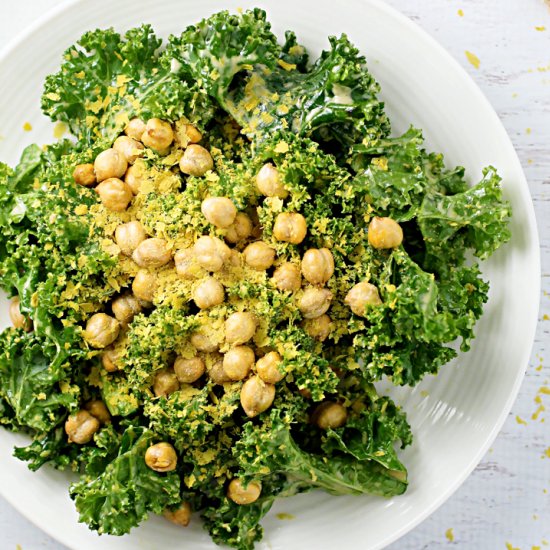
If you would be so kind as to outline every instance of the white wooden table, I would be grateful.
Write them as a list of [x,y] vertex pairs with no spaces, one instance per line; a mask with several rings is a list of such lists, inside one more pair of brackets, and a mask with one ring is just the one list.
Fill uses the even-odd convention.
[[[452,547],[464,550],[518,549],[523,550],[550,550],[550,418],[545,422],[550,405],[550,396],[538,390],[542,387],[550,387],[550,41],[550,0],[387,0],[439,40],[467,69],[495,107],[517,149],[528,179],[536,210],[542,247],[543,293],[541,297],[540,322],[530,364],[518,398],[503,429],[493,446],[472,475],[445,505],[405,537],[391,546],[391,550],[414,550]],[[60,550],[64,547],[40,531],[0,498],[0,549],[45,550]],[[50,8],[60,4],[61,0],[3,0],[0,4],[0,47]],[[467,59],[465,51],[473,52],[481,62],[476,69]]]

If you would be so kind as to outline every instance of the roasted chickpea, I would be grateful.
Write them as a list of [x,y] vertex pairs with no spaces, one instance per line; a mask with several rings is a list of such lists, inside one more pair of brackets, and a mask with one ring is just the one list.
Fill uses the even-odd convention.
[[126,293],[113,300],[111,306],[114,316],[120,323],[123,328],[127,327],[129,323],[133,320],[134,316],[142,311],[142,307],[137,297],[131,293]]
[[329,316],[325,314],[318,317],[310,319],[306,319],[303,324],[303,327],[307,334],[318,341],[323,342],[330,334],[332,330],[332,322]]
[[110,178],[121,178],[125,173],[128,167],[128,164],[124,156],[118,151],[112,148],[110,148],[98,154],[94,162],[94,170],[97,181],[100,182]]
[[20,300],[17,296],[11,299],[9,309],[9,313],[10,319],[14,328],[18,329],[22,329],[28,332],[32,329],[32,321],[27,317],[21,313],[20,306]]
[[237,210],[233,202],[228,197],[210,197],[203,200],[201,206],[202,213],[208,222],[220,229],[226,229],[236,220]]
[[301,265],[302,273],[305,279],[312,284],[318,285],[322,285],[326,283],[334,273],[334,261],[332,253],[326,248],[320,249],[311,249],[307,250],[302,259]]
[[275,395],[275,386],[264,382],[259,376],[252,376],[242,385],[240,396],[241,405],[247,416],[251,418],[256,416],[268,409],[273,403]]
[[115,231],[115,240],[122,253],[127,256],[131,256],[135,250],[147,237],[145,230],[139,221],[132,221],[119,225]]
[[168,263],[172,258],[172,252],[165,240],[158,238],[148,238],[141,242],[132,254],[132,258],[137,265],[141,267],[154,268],[159,268]]
[[153,302],[158,283],[156,275],[142,268],[136,275],[132,284],[132,291],[137,298],[146,302]]
[[138,159],[133,165],[129,167],[124,178],[125,183],[129,186],[135,196],[140,192],[141,187],[145,178],[146,166],[142,161]]
[[223,367],[223,358],[221,354],[215,354],[215,359],[214,357],[210,364],[207,368],[207,373],[209,378],[216,384],[222,385],[223,384],[232,381],[227,375]]
[[118,362],[120,358],[119,352],[115,348],[112,347],[105,349],[101,357],[102,361],[102,365],[107,372],[115,372],[119,369]]
[[85,410],[81,410],[76,413],[69,416],[65,423],[65,431],[68,436],[69,442],[79,444],[85,444],[92,440],[93,436],[100,428],[100,423],[98,419]]
[[270,384],[275,384],[281,381],[285,376],[283,372],[281,372],[280,367],[282,364],[282,359],[279,353],[275,351],[270,351],[256,362],[256,372],[263,381]]
[[225,326],[225,333],[226,341],[231,344],[243,344],[252,339],[256,331],[257,325],[257,318],[252,312],[235,312],[226,319]]
[[177,465],[177,455],[172,445],[166,442],[162,442],[153,445],[148,448],[145,454],[145,462],[148,467],[157,472],[169,472],[175,470]]
[[257,501],[261,493],[262,488],[260,483],[255,481],[249,482],[247,486],[237,478],[233,478],[228,486],[227,497],[238,505],[247,505]]
[[138,118],[132,118],[127,125],[124,130],[124,132],[127,136],[136,140],[141,141],[142,136],[146,129],[146,125],[144,121]]
[[201,309],[207,309],[221,304],[224,300],[225,293],[223,285],[219,281],[212,277],[205,277],[193,291],[193,298],[196,305]]
[[251,267],[257,270],[261,270],[263,271],[268,269],[274,264],[276,253],[274,249],[262,241],[257,241],[250,244],[244,249],[243,254],[246,263]]
[[226,352],[223,359],[223,368],[228,377],[232,380],[241,380],[247,377],[254,364],[255,358],[254,352],[250,347],[241,345],[233,348]]
[[142,157],[144,148],[143,144],[139,141],[130,137],[126,136],[120,136],[114,141],[113,148],[121,153],[129,165],[130,164],[134,164],[137,158]]
[[256,185],[261,194],[268,197],[277,197],[283,199],[288,196],[288,192],[285,188],[281,180],[280,175],[276,167],[270,163],[266,163],[259,171],[256,177]]
[[222,241],[219,238],[210,236],[202,236],[194,243],[193,251],[196,261],[200,266],[209,271],[214,272],[221,270],[224,263],[229,259],[231,252],[228,246]]
[[233,223],[228,227],[225,236],[226,241],[232,244],[235,244],[250,237],[253,227],[252,222],[249,216],[242,212],[238,212]]
[[216,352],[219,348],[219,344],[213,340],[207,335],[200,331],[195,331],[191,336],[190,341],[196,350],[204,352]]
[[187,359],[182,357],[177,357],[173,367],[176,375],[180,383],[185,383],[190,384],[198,380],[204,373],[206,369],[205,363],[203,359],[199,357],[195,357]]
[[300,289],[302,283],[300,267],[298,265],[288,262],[286,262],[277,267],[273,275],[273,280],[278,290],[285,291],[296,291]]
[[307,233],[307,227],[305,219],[300,213],[282,213],[277,216],[273,229],[273,235],[277,240],[294,244],[300,244],[304,239]]
[[196,144],[190,144],[185,150],[179,164],[180,170],[185,174],[193,176],[202,176],[208,171],[213,169],[213,160],[211,155],[208,150],[201,146]]
[[129,186],[123,181],[117,178],[110,178],[101,182],[95,189],[98,194],[103,205],[109,210],[120,212],[126,210],[133,197],[133,194]]
[[179,389],[179,381],[173,369],[166,368],[158,371],[157,372],[154,379],[153,390],[155,397],[168,396]]
[[388,217],[374,217],[369,224],[368,229],[368,241],[375,249],[386,249],[399,247],[403,240],[403,232],[400,224]]
[[179,276],[184,279],[194,279],[205,273],[204,272],[196,260],[195,257],[193,248],[179,249],[174,255],[174,259],[176,271]]
[[141,140],[144,145],[158,152],[165,152],[171,145],[174,139],[174,133],[171,126],[168,122],[156,118],[152,118],[146,123],[145,130],[141,137]]
[[366,282],[360,282],[352,287],[344,299],[344,303],[349,306],[353,313],[364,318],[366,316],[368,308],[382,304],[378,290],[373,284]]
[[347,417],[347,412],[344,406],[338,403],[332,402],[324,402],[316,408],[312,416],[312,420],[320,429],[333,429],[341,427],[346,423]]
[[190,503],[186,502],[182,502],[179,507],[173,510],[171,509],[164,509],[163,516],[174,524],[179,525],[185,527],[189,524],[191,517],[192,511]]
[[177,139],[181,146],[184,148],[191,144],[200,142],[202,139],[202,134],[196,127],[191,124],[183,124],[178,126],[177,127]]
[[76,183],[83,186],[90,187],[96,183],[96,178],[94,170],[94,165],[90,163],[85,164],[80,164],[76,166],[73,172],[73,178]]
[[83,336],[90,346],[97,348],[104,348],[110,345],[117,339],[120,329],[120,324],[118,320],[104,313],[96,313],[90,317],[87,323],[86,328],[83,332]]
[[311,319],[322,316],[329,309],[333,295],[328,289],[312,288],[310,287],[305,290],[298,302],[298,307],[305,319]]
[[107,424],[111,421],[111,416],[104,402],[100,400],[91,400],[85,404],[85,409],[93,416],[99,420],[100,424]]

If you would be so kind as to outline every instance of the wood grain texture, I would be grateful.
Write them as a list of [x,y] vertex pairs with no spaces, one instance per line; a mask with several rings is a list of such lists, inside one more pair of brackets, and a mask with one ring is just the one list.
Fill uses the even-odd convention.
[[[550,10],[550,0],[388,0],[389,3],[411,18],[432,35],[466,68],[489,99],[503,122],[517,150],[526,173],[536,210],[541,241],[543,290],[537,335],[530,364],[518,398],[508,419],[492,448],[462,487],[434,514],[398,542],[390,546],[390,550],[411,550],[449,548],[464,550],[485,550],[515,548],[526,550],[550,548],[550,459],[544,452],[550,453],[550,395],[541,392],[540,387],[550,387]],[[14,549],[18,543],[23,550],[63,550],[61,546],[34,527],[0,498],[0,549]],[[0,44],[4,44],[45,10],[58,4],[61,0],[21,0],[17,3],[2,3],[0,7]],[[466,56],[467,51],[479,58],[479,68],[475,69]],[[521,292],[523,289],[511,288],[509,292]]]

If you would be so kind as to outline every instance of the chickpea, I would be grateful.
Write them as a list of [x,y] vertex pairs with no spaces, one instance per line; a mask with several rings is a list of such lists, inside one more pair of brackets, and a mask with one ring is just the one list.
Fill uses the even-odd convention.
[[85,409],[93,416],[99,420],[100,424],[107,424],[111,421],[111,416],[104,402],[100,400],[91,400],[85,404]]
[[90,317],[87,323],[86,328],[83,332],[83,336],[90,346],[97,348],[104,348],[110,345],[117,339],[120,329],[120,324],[118,320],[104,313],[96,313]]
[[73,178],[76,183],[83,186],[90,187],[96,183],[96,178],[94,170],[94,165],[90,163],[85,164],[80,164],[76,166],[73,172]]
[[137,265],[141,267],[158,268],[168,263],[172,258],[172,253],[166,241],[159,238],[148,238],[141,242],[132,254],[132,258]]
[[305,290],[298,302],[298,307],[302,313],[303,317],[306,319],[312,319],[320,316],[326,313],[330,306],[333,295],[328,289],[312,288],[310,287]]
[[124,132],[127,136],[136,140],[141,141],[142,136],[146,129],[146,125],[144,121],[136,117],[129,121],[127,125],[124,130]]
[[320,249],[311,249],[307,250],[302,259],[301,265],[302,273],[305,279],[312,284],[321,285],[326,283],[334,273],[334,261],[332,253],[326,248]]
[[173,393],[179,389],[179,381],[173,369],[164,368],[158,371],[157,372],[154,379],[153,390],[156,397],[166,397]]
[[231,344],[243,344],[252,339],[256,331],[257,325],[257,318],[252,312],[235,312],[226,319],[225,326],[225,331],[226,341]]
[[243,254],[246,263],[251,267],[257,270],[267,270],[274,264],[276,253],[274,249],[262,241],[257,241],[250,244],[244,249]]
[[207,309],[221,304],[224,300],[225,293],[223,285],[213,277],[206,277],[198,284],[193,293],[193,298],[197,306],[201,309]]
[[253,227],[252,222],[249,216],[242,212],[238,212],[233,223],[228,227],[225,236],[226,241],[232,244],[235,244],[246,239],[251,235]]
[[349,306],[353,313],[364,318],[367,313],[367,309],[371,306],[376,306],[382,304],[377,287],[372,284],[367,282],[360,282],[352,287],[344,299],[344,303]]
[[281,381],[285,376],[283,372],[281,372],[280,367],[282,363],[282,359],[279,353],[275,351],[271,351],[265,355],[256,362],[256,372],[263,381],[270,384],[275,384]]
[[332,322],[330,318],[326,313],[318,317],[310,319],[306,319],[304,323],[303,322],[303,327],[307,334],[313,338],[321,342],[325,341],[330,334],[332,330]]
[[296,291],[300,289],[302,284],[300,267],[295,264],[288,262],[286,262],[277,267],[273,275],[273,280],[277,288],[281,291]]
[[232,380],[241,380],[247,377],[254,364],[255,358],[254,352],[249,346],[236,346],[228,351],[224,356],[223,361],[223,368],[227,376]]
[[146,302],[153,302],[155,293],[157,288],[157,276],[154,274],[142,268],[136,275],[132,284],[132,291],[137,298]]
[[176,469],[177,461],[177,455],[172,445],[166,442],[160,442],[149,447],[145,454],[145,462],[148,467],[157,472],[169,472]]
[[202,176],[210,170],[212,170],[214,165],[212,157],[208,150],[201,146],[196,144],[190,144],[185,150],[179,164],[180,170],[185,174],[193,176]]
[[194,255],[196,260],[200,266],[209,271],[215,272],[220,270],[225,262],[229,259],[231,252],[228,246],[222,241],[219,238],[210,236],[201,236],[195,243],[193,249]]
[[268,409],[273,403],[275,395],[275,386],[264,382],[259,376],[251,376],[243,385],[241,389],[240,398],[241,404],[247,416],[251,418],[256,416]]
[[346,423],[347,417],[347,412],[344,406],[338,403],[332,402],[324,402],[316,408],[312,416],[312,421],[320,428],[325,430],[330,428],[333,429],[341,427]]
[[307,227],[305,219],[300,213],[282,213],[277,216],[273,229],[273,235],[277,240],[294,244],[300,244],[304,239],[307,233]]
[[259,171],[256,177],[256,185],[261,194],[270,197],[277,197],[283,199],[288,196],[288,192],[285,188],[277,168],[272,163],[266,163]]
[[202,134],[194,125],[190,124],[182,124],[178,129],[178,139],[180,143],[183,148],[187,147],[188,144],[199,143],[202,139]]
[[131,257],[136,248],[147,238],[145,230],[139,221],[130,221],[132,222],[125,223],[118,226],[115,231],[115,240],[121,251],[125,255]]
[[114,316],[120,323],[123,328],[126,328],[132,321],[135,315],[142,311],[142,307],[137,297],[131,293],[127,293],[118,297],[112,302],[111,306]]
[[133,194],[129,186],[123,181],[117,178],[110,178],[101,182],[95,189],[99,196],[102,203],[108,209],[117,212],[121,212],[126,210],[133,197]]
[[17,296],[11,299],[9,309],[9,313],[10,319],[14,328],[18,329],[22,329],[27,332],[32,331],[32,321],[27,317],[21,313],[20,306],[20,300]]
[[143,144],[139,141],[127,136],[120,136],[114,141],[113,148],[121,153],[129,165],[134,164],[137,158],[142,157],[144,148]]
[[105,349],[101,357],[102,361],[102,365],[107,372],[115,372],[119,369],[118,362],[120,358],[119,356],[119,352],[112,347]]
[[368,231],[368,241],[375,249],[386,249],[399,247],[403,240],[403,232],[401,226],[394,220],[388,217],[374,217],[369,224]]
[[228,382],[231,382],[231,380],[226,373],[223,367],[223,358],[220,354],[216,354],[217,358],[212,362],[211,366],[207,369],[208,375],[211,380],[215,384],[221,385]]
[[117,150],[110,148],[98,154],[94,162],[94,169],[96,178],[99,183],[107,179],[114,178],[121,178],[125,173],[128,167],[128,164],[124,156]]
[[174,524],[179,525],[185,527],[189,524],[191,517],[192,511],[190,503],[186,502],[182,502],[179,507],[174,510],[168,509],[164,509],[163,516]]
[[199,357],[195,357],[187,359],[181,357],[177,357],[173,367],[176,375],[180,383],[185,383],[190,384],[198,380],[204,373],[206,369],[205,363],[203,359]]
[[68,437],[69,442],[79,444],[85,444],[91,441],[94,434],[100,429],[100,423],[98,419],[85,410],[80,410],[76,413],[69,416],[65,423],[65,431]]
[[213,352],[218,351],[219,347],[218,343],[210,339],[207,335],[200,331],[195,331],[191,336],[190,341],[193,346],[199,351],[206,352]]
[[202,213],[208,222],[220,229],[226,229],[234,222],[237,214],[237,210],[233,202],[228,197],[210,197],[203,200],[201,206]]
[[179,276],[185,279],[193,279],[197,277],[201,274],[202,269],[196,261],[193,248],[188,248],[186,249],[181,249],[176,252],[174,259],[176,271]]
[[250,481],[246,487],[238,478],[233,478],[228,486],[227,495],[228,498],[237,504],[242,505],[250,504],[258,500],[260,496],[262,488],[260,483],[255,481]]
[[133,165],[129,167],[124,178],[125,183],[129,186],[135,196],[140,192],[141,187],[145,178],[146,166],[143,162],[138,160]]
[[145,146],[150,148],[158,152],[165,152],[170,146],[174,139],[174,133],[171,126],[168,122],[156,118],[152,118],[146,124],[144,133],[142,135],[141,140]]

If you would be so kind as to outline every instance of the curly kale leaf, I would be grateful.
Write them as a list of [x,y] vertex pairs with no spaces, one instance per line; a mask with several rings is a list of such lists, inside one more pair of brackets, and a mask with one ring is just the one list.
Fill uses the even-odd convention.
[[207,123],[213,112],[210,101],[197,83],[180,74],[173,65],[171,57],[159,54],[161,40],[156,37],[150,25],[144,25],[138,28],[130,29],[123,37],[112,29],[91,31],[84,34],[77,43],[66,50],[60,71],[47,77],[42,98],[42,110],[53,120],[63,121],[86,148],[97,142],[111,143],[132,116],[140,116],[144,118],[159,117],[172,120],[185,116],[200,124]]
[[269,422],[265,422],[261,428],[249,423],[244,426],[241,437],[234,447],[234,455],[247,479],[260,479],[277,474],[283,474],[298,485],[321,488],[333,494],[370,494],[388,497],[403,493],[407,484],[401,475],[396,478],[392,471],[371,460],[360,460],[348,455],[333,455],[327,461],[326,456],[309,453],[301,449],[291,433],[290,418],[281,416],[280,411],[272,411]]
[[511,214],[510,204],[503,200],[499,177],[494,168],[489,167],[483,170],[483,179],[475,186],[461,193],[449,196],[436,193],[426,194],[418,213],[418,222],[429,256],[444,258],[447,254],[447,249],[459,246],[472,249],[475,255],[482,259],[486,259],[502,244],[508,241],[511,235],[508,225]]
[[[127,533],[152,513],[161,513],[166,507],[180,502],[180,480],[177,473],[160,474],[150,469],[145,463],[144,455],[147,449],[154,441],[154,433],[143,427],[129,426],[122,436],[118,452],[113,460],[107,464],[100,473],[101,468],[94,468],[94,472],[86,473],[80,481],[72,485],[70,491],[80,515],[80,521],[87,523],[90,528],[101,533],[120,535]],[[99,449],[100,454],[104,454],[103,450]]]

